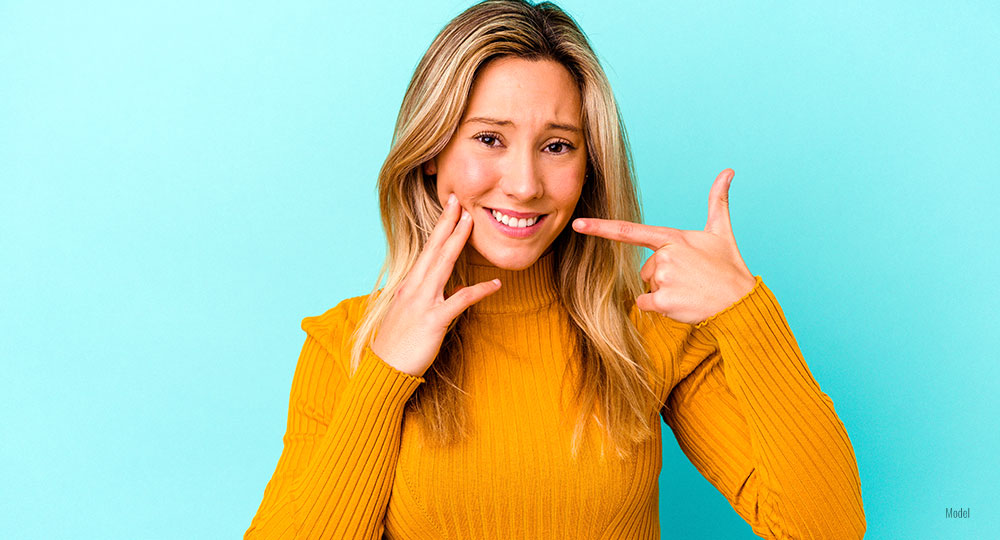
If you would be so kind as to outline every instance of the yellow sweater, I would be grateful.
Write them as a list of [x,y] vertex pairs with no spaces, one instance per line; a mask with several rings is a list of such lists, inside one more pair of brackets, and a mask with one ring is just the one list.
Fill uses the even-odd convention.
[[[520,272],[474,265],[475,281],[500,277],[501,289],[470,308],[470,324],[462,342],[472,375],[467,387],[475,432],[470,440],[443,451],[422,448],[423,425],[403,414],[405,403],[424,380],[391,368],[368,348],[354,377],[349,377],[350,334],[363,312],[366,296],[347,299],[323,314],[301,321],[307,336],[293,377],[284,449],[244,539],[332,538],[413,540],[448,539],[659,539],[658,500],[662,445],[658,419],[656,437],[639,446],[631,459],[619,461],[610,451],[602,461],[598,452],[583,453],[577,462],[570,457],[571,428],[560,422],[560,411],[573,399],[569,385],[560,399],[560,389],[572,342],[569,321],[556,296],[552,253]],[[695,326],[633,308],[629,316],[646,340],[654,368],[665,382],[655,386],[667,408],[647,411],[651,418],[660,414],[695,467],[728,499],[737,513],[764,539],[861,539],[866,527],[855,455],[845,428],[806,365],[777,301],[758,276],[753,290],[726,310]]]

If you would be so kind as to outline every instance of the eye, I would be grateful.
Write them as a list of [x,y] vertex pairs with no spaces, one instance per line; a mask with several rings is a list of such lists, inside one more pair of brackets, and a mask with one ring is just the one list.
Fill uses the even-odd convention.
[[499,143],[499,134],[492,132],[484,132],[476,134],[476,135],[472,138],[478,140],[487,146],[492,148],[498,145],[493,143]]
[[574,148],[570,143],[563,141],[559,141],[548,144],[546,147],[551,153],[560,154],[566,153]]

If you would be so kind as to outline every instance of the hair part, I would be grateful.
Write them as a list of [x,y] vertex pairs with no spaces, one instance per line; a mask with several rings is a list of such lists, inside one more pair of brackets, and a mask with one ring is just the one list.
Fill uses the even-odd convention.
[[[465,10],[439,32],[417,66],[403,98],[390,149],[377,178],[380,208],[387,244],[386,258],[367,301],[367,307],[352,337],[352,373],[356,370],[366,346],[370,346],[394,295],[419,256],[443,209],[436,195],[436,178],[425,174],[421,166],[442,151],[453,136],[464,113],[475,78],[487,63],[499,57],[554,60],[568,69],[580,90],[583,126],[587,152],[587,177],[572,218],[591,217],[638,222],[642,219],[627,136],[610,84],[584,33],[570,16],[550,1],[534,5],[522,0],[486,0]],[[638,272],[641,254],[638,247],[571,232],[567,226],[554,242],[558,292],[578,336],[574,358],[581,359],[566,375],[576,374],[576,414],[571,451],[576,457],[591,418],[602,428],[619,458],[631,454],[631,446],[652,437],[655,418],[647,413],[658,399],[650,384],[649,359],[640,335],[629,319],[627,309],[645,289]],[[461,336],[467,313],[463,313],[450,325],[437,357],[406,408],[424,419],[433,442],[444,445],[469,434],[465,394]],[[459,257],[445,290],[449,292],[470,284],[464,256]]]

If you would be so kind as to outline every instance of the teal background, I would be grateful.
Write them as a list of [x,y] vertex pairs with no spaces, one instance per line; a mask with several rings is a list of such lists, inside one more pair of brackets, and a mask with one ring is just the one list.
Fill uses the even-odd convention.
[[[0,509],[0,538],[236,538],[249,526],[280,453],[291,379],[304,336],[299,321],[370,289],[384,253],[374,185],[409,76],[438,29],[471,3],[193,2],[2,2],[0,6],[0,392]],[[993,2],[565,2],[602,58],[629,129],[648,223],[691,229],[704,227],[710,183],[727,166],[737,171],[730,194],[733,228],[746,263],[776,293],[813,373],[847,427],[858,458],[870,539],[968,539],[1000,536],[997,332],[997,195],[1000,6]],[[664,463],[659,485],[663,538],[756,538],[722,496],[690,465],[665,427]],[[971,509],[967,521],[943,518],[948,506]]]

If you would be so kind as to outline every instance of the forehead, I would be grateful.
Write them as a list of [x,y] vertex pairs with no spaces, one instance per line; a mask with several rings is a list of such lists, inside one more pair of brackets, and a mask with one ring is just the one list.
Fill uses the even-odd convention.
[[540,125],[551,122],[578,124],[581,113],[581,98],[575,81],[567,68],[553,60],[529,60],[511,57],[505,57],[491,61],[480,71],[473,86],[463,119],[473,117],[486,117],[513,121],[515,125]]

